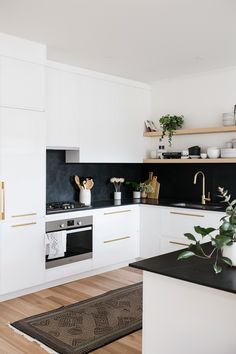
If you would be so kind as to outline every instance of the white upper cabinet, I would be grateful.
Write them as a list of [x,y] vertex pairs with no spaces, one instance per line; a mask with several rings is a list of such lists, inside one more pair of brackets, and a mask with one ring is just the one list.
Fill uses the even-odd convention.
[[79,102],[80,104],[78,75],[68,71],[60,70],[51,67],[47,67],[46,72],[46,106],[47,128],[47,147],[60,147],[58,148],[67,147],[79,147],[80,139],[79,140],[80,132],[80,125]]
[[47,120],[47,147],[72,148],[70,147],[80,148],[80,162],[141,162],[144,154],[144,142],[143,138],[144,120],[148,119],[150,107],[150,90],[147,85],[123,79],[115,78],[108,75],[98,74],[85,70],[56,63],[49,62],[46,74],[46,88],[47,102],[46,106]]
[[44,68],[46,60],[46,46],[42,44],[33,42],[12,36],[0,33],[0,106],[21,109],[26,109],[38,111],[45,111],[45,70]]
[[0,105],[2,106],[15,108],[26,109],[41,111],[45,110],[45,100],[44,96],[45,92],[44,83],[44,66],[39,64],[32,63],[12,58],[0,57]]
[[80,150],[81,162],[142,162],[142,155],[144,151],[142,133],[143,133],[144,121],[148,117],[149,103],[149,96],[150,92],[145,88],[132,85],[127,83],[116,82],[111,80],[99,79],[91,77],[86,77],[81,75],[80,79],[81,99],[80,110],[81,128],[83,133],[81,136],[80,144],[81,152]]

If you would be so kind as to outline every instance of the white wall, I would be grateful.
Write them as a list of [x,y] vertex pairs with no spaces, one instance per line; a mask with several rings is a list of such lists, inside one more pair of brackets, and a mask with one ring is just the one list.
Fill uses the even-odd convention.
[[[234,104],[236,104],[236,68],[229,68],[231,69],[220,70],[194,75],[181,77],[173,79],[163,80],[153,83],[152,88],[152,120],[158,123],[161,116],[167,114],[183,114],[185,118],[184,128],[222,126],[222,112],[233,112]],[[198,145],[205,149],[208,146],[223,146],[224,143],[232,138],[236,138],[236,133],[223,133],[219,134],[194,135],[186,136],[174,136],[172,150],[176,151],[194,145]],[[158,143],[158,139],[154,138],[151,144],[153,146]],[[167,139],[164,144],[167,146]]]

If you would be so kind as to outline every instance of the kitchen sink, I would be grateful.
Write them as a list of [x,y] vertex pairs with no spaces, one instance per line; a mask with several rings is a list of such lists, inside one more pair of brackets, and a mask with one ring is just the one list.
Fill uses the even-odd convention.
[[172,203],[171,206],[181,207],[190,208],[194,208],[208,210],[212,210],[223,209],[221,205],[209,204],[202,205],[202,204],[187,202],[180,202],[176,203]]

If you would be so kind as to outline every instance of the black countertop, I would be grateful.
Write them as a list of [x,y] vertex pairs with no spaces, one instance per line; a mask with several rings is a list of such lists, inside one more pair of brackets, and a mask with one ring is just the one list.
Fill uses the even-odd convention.
[[[216,274],[212,266],[215,260],[206,260],[194,257],[184,260],[176,260],[181,251],[176,251],[170,253],[146,259],[136,262],[130,264],[130,266],[136,268],[158,274],[186,281],[193,283],[236,294],[236,268],[223,265],[223,269],[221,273]],[[208,249],[211,247],[210,243],[203,246]]]
[[[114,199],[99,201],[93,201],[91,206],[85,207],[79,209],[59,210],[52,212],[47,212],[47,215],[56,214],[56,213],[73,212],[80,210],[96,209],[114,207],[118,206],[137,205],[143,205],[162,206],[171,207],[175,208],[203,210],[223,212],[225,211],[225,204],[212,204],[214,203],[203,205],[199,204],[195,202],[187,202],[187,206],[181,205],[172,205],[178,203],[183,203],[183,201],[176,200],[170,199],[162,199],[158,200],[145,198],[146,199],[142,199],[125,198],[127,199],[115,200]],[[218,208],[211,208],[213,206]]]
[[[199,210],[204,210],[217,211],[224,212],[225,210],[225,205],[223,204],[212,204],[214,203],[203,205],[205,206],[192,202],[188,202],[187,206],[183,206],[179,205],[177,206],[172,204],[180,203],[183,201],[168,199],[160,199],[160,200],[144,198],[146,199],[136,199],[128,198],[126,199],[122,199],[119,201],[114,200],[96,201],[92,202],[91,208],[93,209],[111,207],[117,206],[136,205],[143,205],[164,206],[176,208],[182,208],[186,209],[187,208]],[[212,209],[211,206],[215,206],[218,208],[216,209]]]

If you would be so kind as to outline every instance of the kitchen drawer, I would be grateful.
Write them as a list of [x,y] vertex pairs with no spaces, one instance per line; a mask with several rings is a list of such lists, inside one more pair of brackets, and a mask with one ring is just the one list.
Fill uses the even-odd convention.
[[161,236],[164,237],[169,237],[169,238],[173,237],[180,240],[183,237],[184,233],[194,233],[194,226],[211,227],[219,228],[220,218],[222,217],[222,213],[216,212],[189,209],[171,208],[162,208],[161,213]]
[[95,241],[94,248],[94,266],[99,267],[106,266],[119,263],[133,259],[138,256],[138,237],[126,234],[126,236],[115,237],[113,236],[108,239],[104,240],[99,239]]
[[159,255],[171,252],[180,250],[187,247],[190,242],[189,240],[188,240],[184,237],[177,239],[173,237],[172,238],[162,237],[159,240]]
[[119,208],[110,208],[104,209],[95,214],[94,219],[94,232],[96,236],[101,240],[108,240],[112,238],[122,237],[127,236],[134,235],[138,232],[139,226],[139,209],[135,208],[131,206]]

